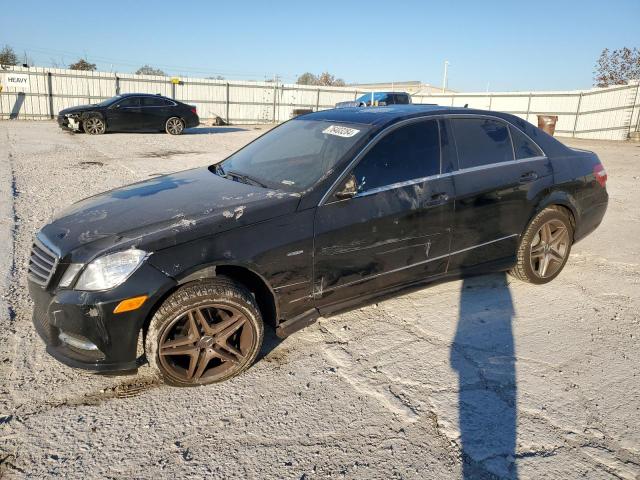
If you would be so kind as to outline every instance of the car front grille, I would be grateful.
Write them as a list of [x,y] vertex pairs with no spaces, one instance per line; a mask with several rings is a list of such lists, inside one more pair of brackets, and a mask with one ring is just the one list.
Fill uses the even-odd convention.
[[32,247],[31,255],[28,267],[28,274],[30,279],[39,285],[46,288],[55,272],[59,260],[55,253],[45,246],[40,240],[36,238]]

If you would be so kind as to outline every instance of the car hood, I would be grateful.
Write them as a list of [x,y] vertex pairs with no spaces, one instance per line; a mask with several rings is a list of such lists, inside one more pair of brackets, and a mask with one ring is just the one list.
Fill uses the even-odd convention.
[[80,113],[98,108],[97,105],[81,105],[77,106],[71,107],[61,110],[58,115],[65,115],[75,113]]
[[70,261],[85,262],[106,251],[132,247],[153,251],[295,211],[299,202],[298,194],[262,188],[223,178],[203,167],[158,177],[116,189],[79,201],[61,212],[41,230],[39,236],[63,258],[71,255]]

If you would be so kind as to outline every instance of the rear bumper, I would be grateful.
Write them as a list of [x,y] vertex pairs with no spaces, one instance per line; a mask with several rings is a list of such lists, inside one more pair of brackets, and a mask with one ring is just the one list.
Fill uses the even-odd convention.
[[[109,291],[101,292],[86,292],[71,290],[63,290],[53,291],[44,289],[39,285],[29,280],[29,291],[34,303],[33,320],[35,328],[45,343],[47,352],[62,363],[71,367],[104,372],[111,372],[135,369],[143,360],[137,357],[137,346],[139,333],[149,315],[154,311],[154,307],[170,289],[176,285],[174,281],[151,266],[145,264],[123,284]],[[117,314],[112,313],[121,300],[144,294],[150,296],[138,310]]]
[[200,125],[199,117],[197,115],[193,115],[185,119],[185,128],[192,128],[196,127]]

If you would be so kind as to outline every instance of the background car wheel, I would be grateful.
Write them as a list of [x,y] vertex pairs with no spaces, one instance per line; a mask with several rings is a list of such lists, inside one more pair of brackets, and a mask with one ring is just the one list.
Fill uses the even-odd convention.
[[177,117],[171,117],[166,121],[165,128],[166,132],[172,135],[178,135],[182,134],[185,126],[183,120]]
[[169,384],[180,386],[195,386],[223,381],[238,375],[252,364],[260,350],[264,334],[263,322],[257,305],[251,293],[241,285],[223,277],[218,277],[209,281],[186,284],[167,299],[153,317],[147,331],[145,346],[147,359],[155,374]]
[[91,135],[104,134],[106,130],[106,125],[103,119],[97,116],[93,116],[87,118],[83,120],[83,128],[86,133]]
[[544,284],[554,279],[562,270],[568,259],[573,241],[573,228],[569,217],[563,207],[548,207],[538,214],[531,222],[522,237],[517,256],[517,265],[508,273],[521,280],[536,284]]

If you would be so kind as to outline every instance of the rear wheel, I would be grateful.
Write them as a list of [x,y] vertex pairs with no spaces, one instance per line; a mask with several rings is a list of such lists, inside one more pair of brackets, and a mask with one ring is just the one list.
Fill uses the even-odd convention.
[[509,273],[522,281],[537,284],[544,284],[554,279],[563,269],[568,259],[573,241],[573,229],[568,215],[562,207],[547,207],[534,218],[523,235],[518,251],[517,264]]
[[166,132],[172,135],[181,135],[185,127],[184,121],[177,117],[171,117],[166,121],[165,128]]
[[179,386],[191,386],[208,384],[223,381],[238,375],[253,363],[262,345],[264,326],[259,310],[252,295],[243,286],[222,277],[205,282],[198,282],[184,286],[168,298],[154,316],[147,331],[145,346],[148,361],[155,373],[167,383]]
[[86,133],[92,135],[104,134],[106,130],[106,125],[103,119],[97,116],[93,116],[87,118],[83,120],[83,128]]

